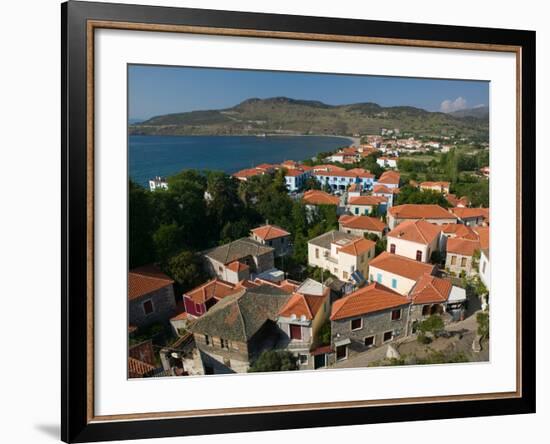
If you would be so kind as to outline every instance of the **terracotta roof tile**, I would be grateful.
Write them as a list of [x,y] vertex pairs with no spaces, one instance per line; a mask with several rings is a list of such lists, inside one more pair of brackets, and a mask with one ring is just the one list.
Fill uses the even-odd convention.
[[398,185],[400,181],[400,174],[396,172],[392,171],[387,171],[383,173],[377,181],[377,183],[386,184],[393,184],[393,185],[397,184]]
[[393,217],[401,219],[456,219],[456,216],[437,204],[404,204],[402,205],[394,206],[389,209],[389,212]]
[[369,266],[381,269],[397,275],[405,277],[412,280],[417,280],[426,273],[431,274],[436,270],[434,265],[417,261],[401,256],[387,252],[383,252],[371,261],[370,261]]
[[379,196],[368,195],[366,196],[355,196],[349,197],[348,202],[351,205],[378,205],[389,202],[388,201],[387,197]]
[[273,225],[264,225],[251,230],[255,235],[264,240],[269,240],[286,236],[290,236],[290,233],[283,229],[277,226]]
[[147,265],[129,271],[128,276],[128,297],[130,301],[153,292],[173,284],[175,282],[154,265]]
[[339,219],[340,224],[344,227],[348,228],[368,230],[381,232],[387,227],[386,224],[379,219],[374,217],[366,216],[362,216],[342,215]]
[[425,274],[420,278],[411,291],[410,296],[411,299],[414,304],[419,304],[432,303],[445,302],[447,301],[452,288],[452,283],[450,279],[443,279],[427,274]]
[[462,219],[467,218],[474,218],[478,217],[489,218],[489,208],[461,208],[457,207],[449,209],[458,217]]
[[374,248],[376,243],[368,239],[362,238],[353,241],[344,246],[339,249],[339,253],[345,253],[354,256],[359,256]]
[[334,302],[330,318],[332,320],[339,320],[385,310],[396,308],[408,304],[409,302],[408,298],[378,283],[373,283],[352,293]]
[[237,261],[234,261],[226,265],[228,269],[234,272],[238,272],[243,271],[249,269],[249,266],[241,262]]
[[459,238],[449,238],[447,241],[447,253],[451,253],[458,254],[465,256],[473,256],[474,252],[481,249],[479,241]]
[[408,220],[401,223],[386,235],[389,237],[401,239],[425,245],[431,244],[435,238],[439,236],[442,229],[438,226],[422,219],[420,220]]
[[234,284],[216,278],[207,282],[204,284],[189,291],[184,293],[184,295],[199,304],[204,303],[212,298],[220,299],[236,292],[237,290]]
[[317,190],[309,190],[304,193],[303,197],[303,201],[307,204],[316,205],[338,205],[340,201],[338,197],[329,194],[323,191]]
[[143,377],[149,374],[156,369],[154,366],[147,363],[131,357],[128,357],[128,372],[129,376],[134,378],[139,377]]
[[489,227],[476,227],[472,229],[478,236],[481,248],[484,249],[489,249],[490,241],[489,243],[490,231]]
[[283,306],[279,312],[279,316],[290,317],[294,315],[298,318],[304,317],[308,320],[313,320],[319,310],[327,298],[327,295],[306,295],[299,293],[294,293],[285,305]]

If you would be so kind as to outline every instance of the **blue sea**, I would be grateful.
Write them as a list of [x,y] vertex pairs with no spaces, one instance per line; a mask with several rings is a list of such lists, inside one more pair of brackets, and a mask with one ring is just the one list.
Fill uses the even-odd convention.
[[351,144],[350,139],[342,137],[306,136],[269,136],[265,137],[247,136],[140,136],[136,135],[129,138],[129,174],[134,181],[146,186],[149,179],[155,176],[167,176],[185,169],[216,170],[230,173],[262,163],[276,163],[290,159],[298,161],[314,157],[318,152],[331,151]]

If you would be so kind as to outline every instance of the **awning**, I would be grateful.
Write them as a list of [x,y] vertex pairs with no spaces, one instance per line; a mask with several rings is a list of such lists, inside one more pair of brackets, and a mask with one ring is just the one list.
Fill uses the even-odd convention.
[[335,346],[337,347],[347,345],[351,343],[351,340],[349,338],[345,338],[345,339],[339,341],[335,341]]

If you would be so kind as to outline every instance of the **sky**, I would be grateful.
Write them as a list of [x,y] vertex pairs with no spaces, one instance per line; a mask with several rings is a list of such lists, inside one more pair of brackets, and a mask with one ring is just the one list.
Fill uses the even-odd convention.
[[316,100],[332,105],[371,102],[384,106],[412,106],[432,111],[448,112],[481,106],[489,106],[489,83],[484,81],[450,80],[334,74],[300,73],[250,70],[134,65],[128,67],[129,119],[145,119],[165,114],[191,111],[229,108],[249,98],[265,98],[283,96],[295,99]]

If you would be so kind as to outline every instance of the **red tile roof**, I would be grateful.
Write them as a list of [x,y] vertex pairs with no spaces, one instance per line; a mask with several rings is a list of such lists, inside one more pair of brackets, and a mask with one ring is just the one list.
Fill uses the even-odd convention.
[[207,282],[206,283],[187,292],[182,296],[187,297],[196,303],[204,303],[212,298],[221,299],[235,293],[239,290],[236,289],[234,284],[216,278]]
[[128,375],[132,378],[143,377],[154,370],[156,370],[154,366],[134,358],[130,357],[128,359]]
[[250,168],[248,169],[244,169],[239,171],[232,174],[233,177],[238,178],[244,179],[258,175],[260,175],[265,174],[265,170],[256,168]]
[[466,256],[473,256],[474,252],[481,249],[479,241],[475,240],[471,240],[459,238],[449,238],[447,241],[447,253],[452,253],[461,255]]
[[387,197],[379,196],[368,195],[366,196],[355,196],[349,197],[348,202],[351,205],[367,205],[369,206],[374,205],[378,205],[389,202],[388,201]]
[[264,225],[251,230],[253,234],[263,240],[269,240],[286,236],[290,236],[290,233],[283,229],[277,226],[273,225]]
[[409,220],[402,222],[386,235],[389,237],[401,239],[425,245],[428,245],[432,243],[434,239],[438,237],[441,231],[440,227],[422,219],[420,220]]
[[355,177],[366,178],[372,178],[376,177],[369,171],[362,168],[354,168],[347,171],[355,175]]
[[470,205],[470,203],[469,199],[465,196],[458,198],[456,195],[452,194],[448,194],[446,195],[446,199],[453,207],[457,207],[460,205],[466,207]]
[[378,283],[373,283],[352,293],[334,302],[330,318],[332,320],[339,320],[385,310],[396,308],[408,304],[409,302],[408,298]]
[[313,320],[319,310],[327,298],[327,295],[306,295],[299,293],[294,293],[284,306],[283,306],[279,312],[279,316],[290,317],[294,315],[298,318],[304,317],[308,320]]
[[370,268],[374,267],[413,280],[417,280],[426,273],[431,274],[436,270],[434,265],[417,261],[401,256],[387,252],[382,252],[382,253],[368,263]]
[[378,184],[373,187],[373,193],[388,194],[397,194],[400,190],[396,188],[389,188],[386,186],[382,184]]
[[461,219],[468,218],[478,218],[476,217],[489,218],[489,208],[451,208],[450,210],[458,217]]
[[482,249],[488,249],[490,244],[489,239],[490,235],[490,231],[489,227],[474,227],[473,230],[478,236],[479,241]]
[[386,184],[397,184],[398,186],[400,179],[400,174],[394,171],[387,171],[383,173],[382,174],[378,180],[377,183]]
[[450,279],[444,279],[429,275],[430,274],[425,274],[420,278],[411,291],[410,296],[414,304],[439,303],[447,301],[452,288],[452,283]]
[[303,197],[303,201],[307,204],[318,205],[338,205],[340,201],[338,197],[329,194],[323,191],[317,190],[309,190],[304,193]]
[[313,166],[313,171],[315,172],[319,171],[320,172],[333,171],[331,172],[341,171],[345,171],[345,168],[340,167],[335,165],[325,164],[323,165],[317,165]]
[[450,182],[436,181],[426,181],[420,183],[420,187],[423,188],[431,188],[435,187],[442,188],[446,188],[448,189],[450,185]]
[[339,249],[339,253],[345,253],[354,256],[359,256],[374,248],[376,243],[368,239],[363,238],[354,240]]
[[225,266],[230,270],[234,272],[238,272],[246,270],[250,267],[249,266],[245,264],[238,261],[234,261],[230,263]]
[[128,276],[128,298],[131,300],[141,297],[171,285],[175,282],[154,265],[147,265],[129,271]]
[[449,223],[450,224],[445,224],[441,226],[443,234],[448,235],[452,235],[452,237],[456,237],[473,240],[477,240],[478,236],[471,228],[463,224]]
[[386,224],[377,218],[368,216],[362,216],[342,215],[339,219],[339,223],[344,227],[348,228],[375,231],[382,232],[386,228]]
[[402,204],[404,205],[393,206],[388,210],[391,216],[400,219],[456,219],[456,216],[440,206],[435,204]]

